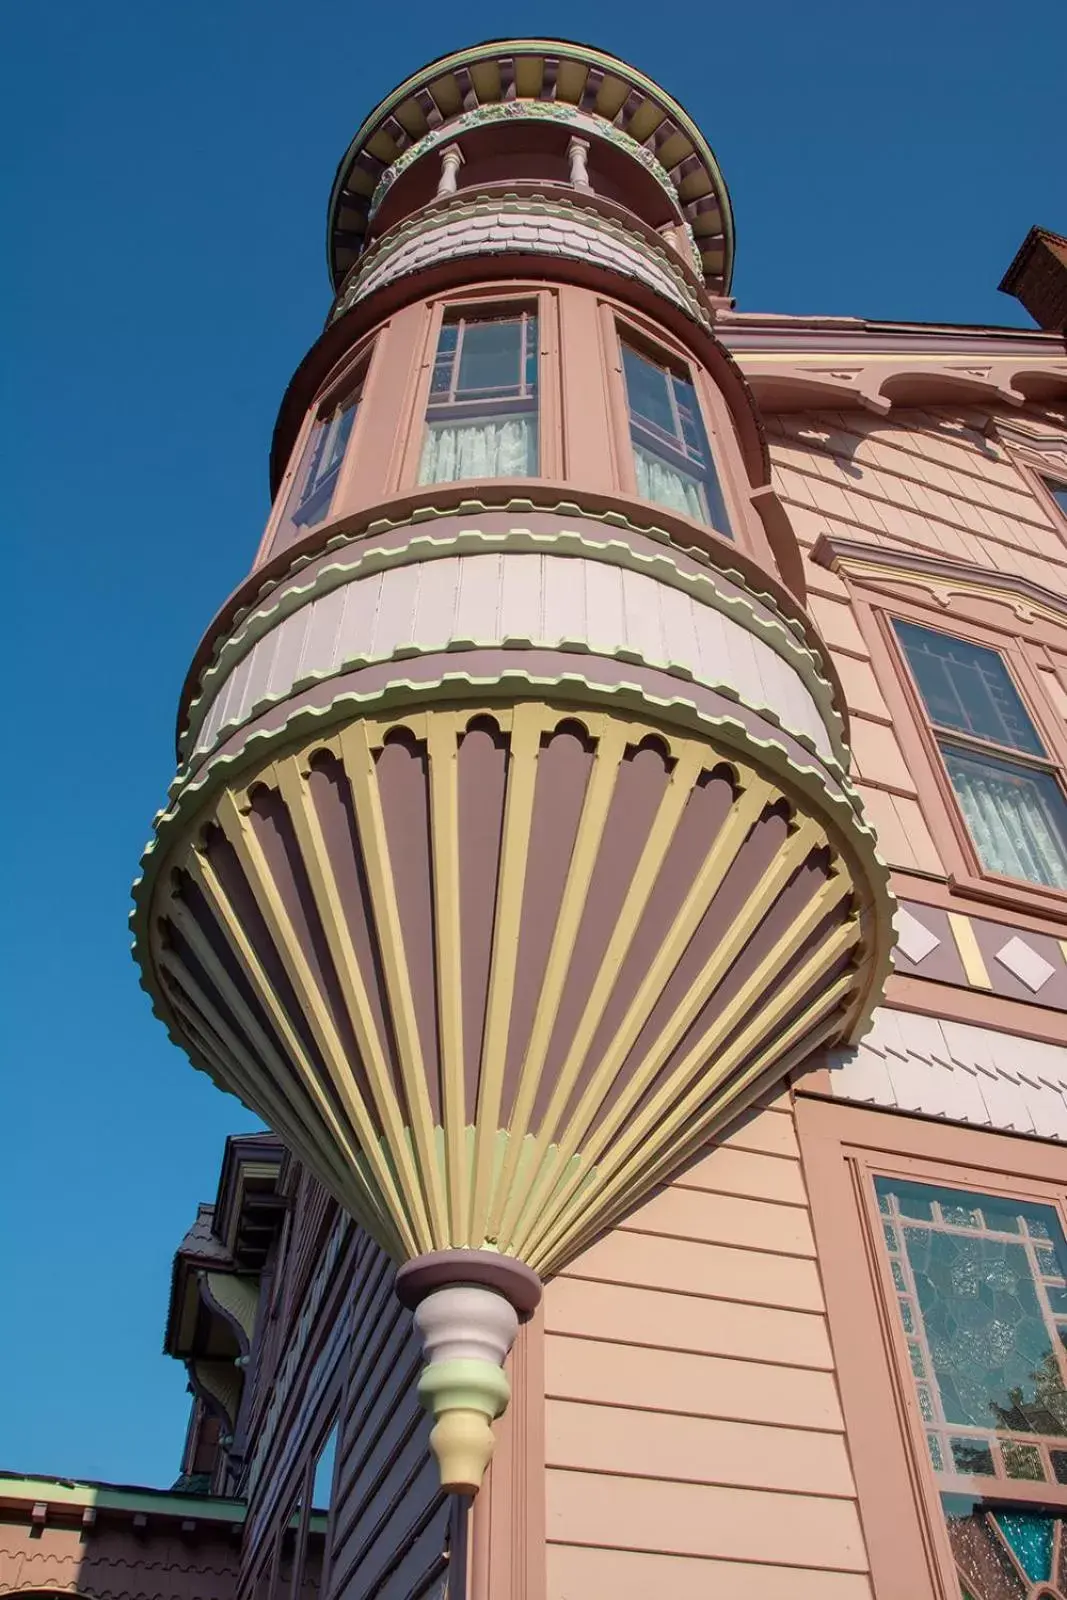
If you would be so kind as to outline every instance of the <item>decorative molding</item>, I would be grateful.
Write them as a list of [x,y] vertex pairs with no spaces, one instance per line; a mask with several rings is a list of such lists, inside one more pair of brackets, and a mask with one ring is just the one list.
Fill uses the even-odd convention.
[[207,1270],[198,1274],[203,1297],[225,1320],[236,1334],[242,1355],[248,1356],[251,1348],[259,1300],[259,1282],[230,1272],[214,1272]]
[[[572,710],[536,704],[413,711],[347,723],[218,791],[209,809],[203,796],[190,828],[160,821],[161,856],[138,890],[137,942],[158,1011],[197,1062],[254,1106],[396,1257],[488,1244],[551,1273],[622,1207],[634,1203],[722,1120],[749,1083],[808,1054],[817,1039],[854,1031],[880,987],[889,920],[884,878],[856,824],[851,844],[863,878],[854,876],[814,814],[742,761],[680,734],[586,710],[577,735]],[[302,859],[337,975],[327,982],[292,922],[287,871],[262,830],[269,813]],[[491,962],[465,889],[485,841],[502,829]],[[558,880],[557,935],[539,959],[522,943],[542,917],[526,901]],[[478,1042],[462,1043],[483,1010],[463,1012],[470,983],[487,995],[478,1092],[461,1067]],[[731,866],[747,886],[742,904],[704,916]],[[687,870],[665,900],[651,898],[673,850],[684,852]],[[555,1016],[577,1004],[564,1057],[556,1061]],[[685,999],[664,999],[673,973],[703,952],[696,967],[686,966]],[[270,931],[268,946],[239,909],[250,895]],[[795,819],[774,846],[766,830],[784,805]],[[652,962],[636,939],[656,907]],[[424,844],[419,815],[428,820],[433,854],[412,880]],[[385,965],[366,965],[361,918]],[[232,960],[243,969],[256,1009],[229,975]],[[745,946],[752,973],[725,981]],[[804,895],[778,900],[800,866]],[[519,1074],[504,1068],[528,1028]],[[534,779],[563,762],[545,790]],[[233,954],[223,963],[217,952],[220,935]],[[437,949],[418,952],[433,928]]]
[[894,968],[901,975],[983,992],[1055,1011],[1067,1012],[1067,940],[1007,923],[906,899],[897,907],[896,920],[899,936],[894,955]]
[[[455,537],[455,529],[434,533],[433,524],[461,519],[481,537],[477,524],[482,517],[504,514],[516,519],[507,536],[512,548],[544,549],[544,539],[535,521],[558,516],[564,526],[550,528],[550,540],[563,540],[578,523],[579,537],[594,550],[599,544],[615,552],[611,559],[626,563],[625,547],[631,538],[649,540],[681,571],[689,561],[708,571],[716,585],[732,585],[768,608],[776,620],[816,658],[820,675],[832,685],[834,706],[844,722],[845,695],[832,659],[796,596],[748,553],[721,536],[658,508],[656,523],[646,522],[634,506],[616,498],[588,503],[562,496],[565,486],[529,484],[530,495],[519,495],[513,486],[504,486],[498,502],[488,494],[489,485],[475,485],[472,497],[438,502],[391,501],[321,530],[315,537],[277,555],[265,568],[253,572],[223,606],[206,633],[185,680],[178,717],[179,758],[190,708],[203,678],[250,616],[295,575],[356,544],[369,547],[421,525],[427,553]],[[598,537],[602,528],[612,529],[614,534]]]
[[855,1047],[829,1053],[830,1087],[834,1097],[994,1129],[1067,1142],[1067,1045],[1042,1042],[997,1029],[955,1021],[934,1015],[882,1006],[875,1010],[871,1030]]
[[950,911],[947,915],[949,925],[968,983],[973,987],[991,990],[992,984],[969,917]]
[[607,207],[533,192],[525,196],[501,185],[499,196],[477,192],[445,195],[372,243],[350,271],[331,311],[329,321],[337,321],[363,299],[400,278],[464,256],[545,255],[568,257],[585,266],[595,266],[640,281],[653,292],[676,303],[688,316],[706,327],[712,321],[700,280],[686,272],[682,258],[656,235],[654,243],[634,218],[632,224],[603,214]]
[[[676,677],[713,685],[788,731],[819,756],[847,765],[843,726],[814,658],[760,601],[725,591],[710,575],[684,573],[668,557],[648,559],[623,544],[598,546],[571,529],[538,541],[532,554],[528,532],[487,536],[474,529],[433,544],[422,536],[389,551],[355,546],[351,562],[320,567],[309,584],[289,586],[247,619],[204,676],[202,693],[192,705],[182,751],[190,768],[200,763],[222,737],[305,686],[369,663],[482,647],[557,648],[645,663]],[[419,564],[417,603],[411,565]]]
[[[483,127],[523,120],[547,121],[562,124],[621,148],[650,173],[667,196],[676,212],[679,208],[678,192],[668,173],[652,152],[617,127],[585,113],[575,106],[560,102],[543,102],[532,100],[516,100],[498,104],[489,104],[478,107],[429,132],[404,150],[382,174],[370,202],[368,222],[372,221],[387,193],[406,169],[443,143],[462,152],[457,142],[463,134]],[[678,215],[689,242],[692,263],[699,274],[703,271],[703,264],[691,225]],[[571,144],[581,145],[584,141],[572,137]]]
[[[361,246],[371,205],[383,177],[427,138],[454,139],[458,130],[482,124],[465,120],[478,113],[539,118],[592,131],[599,137],[616,142],[661,182],[665,174],[671,199],[694,224],[701,249],[703,271],[713,293],[728,294],[733,258],[733,222],[728,193],[711,148],[681,106],[649,79],[621,60],[587,47],[550,40],[528,39],[491,43],[445,56],[405,81],[364,120],[340,165],[330,201],[327,237],[333,282],[338,284]],[[628,131],[637,120],[648,133],[637,139]]]
[[795,355],[740,347],[735,328],[719,316],[715,330],[731,349],[764,412],[783,412],[828,409],[862,409],[884,416],[894,407],[954,403],[1021,408],[1036,396],[1067,395],[1067,358],[1062,349],[1043,351],[1033,356],[996,354],[978,361],[961,359],[948,349],[938,350],[933,341],[924,349],[893,355],[866,348],[862,324],[854,345],[836,356],[798,351]]
[[1017,574],[989,569],[911,551],[833,538],[821,533],[812,550],[812,561],[834,572],[858,573],[867,579],[880,577],[894,581],[906,581],[909,575],[924,578],[924,589],[934,592],[946,608],[952,594],[965,593],[1010,602],[1019,620],[1025,623],[1040,615],[1061,626],[1067,618],[1067,592],[1059,594]]

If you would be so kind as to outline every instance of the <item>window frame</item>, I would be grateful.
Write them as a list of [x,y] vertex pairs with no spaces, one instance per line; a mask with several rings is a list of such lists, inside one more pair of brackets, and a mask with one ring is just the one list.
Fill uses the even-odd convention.
[[[739,504],[741,498],[731,476],[728,451],[718,446],[723,424],[713,385],[688,350],[665,337],[662,329],[649,327],[618,304],[602,300],[601,309],[605,321],[604,338],[608,353],[609,397],[616,457],[616,473],[620,491],[638,502],[685,521],[715,536],[729,546],[746,547],[749,523]],[[707,443],[711,470],[718,484],[728,524],[727,530],[720,530],[712,520],[704,521],[641,496],[638,488],[630,407],[624,369],[623,348],[628,344],[636,354],[676,375],[679,367],[693,390],[699,418]],[[685,471],[688,463],[679,450],[679,469]]]
[[[872,653],[873,665],[882,667],[903,698],[907,715],[898,731],[906,759],[918,757],[930,782],[924,785],[918,772],[920,799],[946,866],[949,886],[970,897],[1067,921],[1067,891],[987,869],[981,860],[944,761],[939,740],[1016,765],[1050,773],[1057,783],[1067,809],[1067,729],[1061,729],[1021,633],[934,610],[935,596],[930,594],[930,608],[868,592],[857,599],[857,614],[861,621],[865,609],[872,614],[880,650]],[[997,652],[1046,753],[1042,758],[949,728],[940,731],[932,721],[895,625],[899,620]]]
[[291,548],[328,521],[331,508],[338,498],[348,474],[347,470],[359,445],[364,423],[373,395],[371,387],[378,364],[375,359],[385,327],[376,330],[344,355],[328,375],[307,412],[294,442],[284,474],[279,484],[253,566],[253,571],[272,554],[278,554],[275,546],[286,519],[290,498],[299,474],[306,464],[307,449],[316,423],[339,408],[346,397],[358,383],[361,393],[347,442],[339,462],[326,514],[320,521],[300,530],[286,548]]
[[795,1111],[839,1390],[874,1589],[880,1600],[916,1600],[929,1593],[941,1600],[961,1600],[940,1495],[964,1493],[987,1505],[1039,1509],[1067,1516],[1067,1485],[946,1474],[940,1481],[931,1465],[894,1284],[874,1187],[875,1177],[902,1179],[1053,1207],[1067,1237],[1067,1147],[1027,1136],[977,1129],[818,1097],[818,1074],[796,1094]]
[[528,478],[502,481],[529,482],[557,479],[563,477],[563,452],[560,432],[558,311],[556,286],[518,280],[501,290],[485,285],[444,293],[426,300],[422,307],[425,319],[413,391],[405,405],[408,431],[398,455],[396,470],[388,487],[390,493],[413,491],[431,495],[436,489],[451,490],[458,484],[487,481],[478,479],[449,480],[443,483],[419,483],[419,470],[431,402],[431,389],[440,332],[446,321],[462,318],[474,320],[483,312],[493,321],[521,312],[533,312],[537,318],[537,472]]
[[[1057,474],[1039,469],[1032,469],[1037,472],[1041,482],[1041,486],[1047,497],[1051,502],[1056,514],[1063,522],[1067,524],[1067,473],[1061,478]],[[1064,494],[1064,504],[1057,497],[1057,490]]]

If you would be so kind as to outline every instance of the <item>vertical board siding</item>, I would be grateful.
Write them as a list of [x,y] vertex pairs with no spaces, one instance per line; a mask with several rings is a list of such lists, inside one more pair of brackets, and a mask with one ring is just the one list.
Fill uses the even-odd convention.
[[791,1111],[783,1098],[749,1115],[707,1154],[570,1265],[545,1292],[546,1485],[549,1600],[630,1600],[660,1592],[680,1600],[759,1595],[774,1600],[870,1600],[866,1556],[838,1398],[810,1218]]
[[[325,1586],[316,1586],[323,1600],[415,1600],[435,1592],[447,1563],[448,1508],[440,1493],[429,1447],[430,1421],[416,1398],[421,1355],[410,1312],[402,1309],[393,1291],[394,1265],[368,1236],[349,1221],[345,1245],[313,1315],[305,1304],[338,1215],[337,1204],[309,1174],[300,1172],[294,1185],[287,1249],[277,1264],[276,1304],[280,1306],[255,1379],[257,1390],[253,1434],[263,1427],[266,1405],[274,1394],[292,1340],[304,1338],[304,1354],[297,1364],[253,1498],[251,1523],[258,1525],[243,1554],[242,1592],[250,1593],[252,1576],[280,1536],[334,1414],[338,1420],[335,1479],[324,1554]],[[306,1394],[319,1354],[332,1336],[339,1349],[335,1370],[310,1403]],[[351,1335],[343,1336],[341,1314],[351,1318]],[[288,1585],[274,1599],[286,1600]]]
[[443,1567],[449,1507],[441,1496],[429,1447],[430,1420],[418,1402],[416,1387],[421,1364],[420,1348],[410,1313],[400,1307],[392,1290],[392,1264],[374,1247],[368,1250],[362,1300],[358,1308],[338,1441],[338,1465],[330,1539],[328,1597],[334,1600],[412,1600],[435,1582]]

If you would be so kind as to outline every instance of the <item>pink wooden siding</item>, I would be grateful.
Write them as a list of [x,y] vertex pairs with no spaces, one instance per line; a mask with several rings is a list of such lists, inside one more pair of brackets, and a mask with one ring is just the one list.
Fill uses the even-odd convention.
[[659,1592],[680,1600],[761,1596],[761,1600],[870,1600],[866,1558],[837,1392],[807,1201],[789,1102],[783,1097],[749,1116],[697,1164],[584,1254],[545,1289],[545,1320],[548,1600],[637,1600]]
[[985,431],[988,415],[980,412],[932,413],[913,411],[884,420],[861,412],[784,414],[765,418],[776,485],[805,554],[810,607],[841,675],[850,711],[854,775],[884,858],[895,867],[943,876],[945,871],[870,664],[870,655],[841,578],[810,561],[810,550],[820,535],[949,559],[1023,577],[1061,594],[1067,579],[1067,543],[1052,514],[1005,452]]

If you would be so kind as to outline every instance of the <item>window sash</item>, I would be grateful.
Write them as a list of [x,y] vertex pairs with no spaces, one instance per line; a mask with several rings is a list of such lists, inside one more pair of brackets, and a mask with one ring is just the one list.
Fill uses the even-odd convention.
[[319,413],[312,422],[278,527],[276,538],[292,528],[306,529],[316,526],[327,518],[351,439],[362,400],[365,376],[365,368],[346,392],[325,415]]
[[[525,308],[517,311],[513,304],[498,312],[473,310],[441,323],[430,379],[417,477],[418,484],[467,481],[480,478],[537,476],[540,458],[538,381],[539,377],[538,311]],[[502,325],[515,328],[515,381],[477,387],[464,385],[463,354],[475,328]]]
[[1054,478],[1043,477],[1042,482],[1061,513],[1067,517],[1067,482],[1061,481]]
[[937,743],[958,804],[984,870],[1054,889],[1067,890],[1067,800],[1053,772],[939,738]]
[[[520,400],[536,405],[538,385],[538,316],[535,311],[509,312],[465,315],[443,322],[439,331],[431,378],[428,408],[441,408],[467,405],[510,404]],[[474,328],[514,326],[517,334],[515,352],[515,376],[512,382],[478,387],[462,383],[464,361]]]
[[[696,389],[689,377],[680,377],[669,365],[646,356],[620,333],[623,379],[638,490],[642,497],[699,520],[729,538],[733,535]],[[661,380],[672,423],[671,431],[638,409],[636,374],[642,371],[656,374]],[[658,492],[654,490],[657,466],[666,470]]]
[[[979,741],[1030,756],[1045,757],[1045,749],[1025,703],[999,650],[898,617],[893,626],[931,725],[950,733],[961,733]],[[971,661],[952,661],[948,655],[930,647],[927,641],[959,647],[972,655]],[[956,699],[958,715],[939,715],[938,710],[951,712],[951,700]],[[988,729],[996,726],[1006,737],[998,740]],[[934,681],[941,675],[944,683]]]
[[[1058,891],[1067,891],[1067,803],[1060,766],[1051,759],[1001,650],[901,618],[892,618],[894,635],[911,677],[958,810],[983,873]],[[948,686],[960,705],[960,716],[954,720],[935,712],[949,710],[948,696],[942,693],[935,709],[916,665],[920,636],[958,643],[996,663],[1000,674],[979,670],[989,706],[966,707],[968,679],[955,683],[949,666],[945,668]],[[1000,723],[998,731],[1016,742],[1002,743],[987,734],[991,719]],[[932,657],[944,667],[944,657]]]

